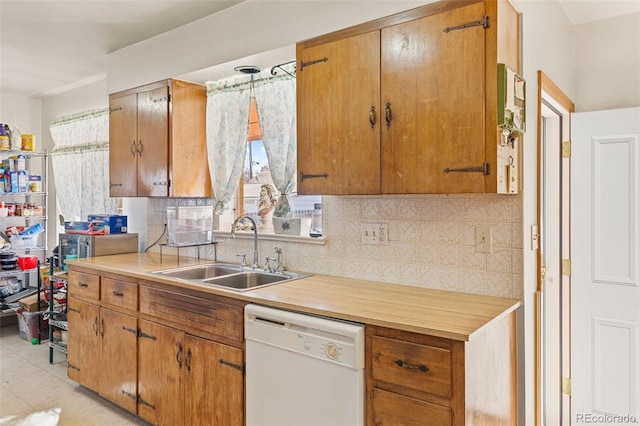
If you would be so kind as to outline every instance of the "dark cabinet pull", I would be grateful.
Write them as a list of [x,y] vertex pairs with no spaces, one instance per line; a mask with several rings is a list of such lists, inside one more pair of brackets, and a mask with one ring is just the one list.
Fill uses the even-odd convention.
[[88,284],[83,282],[79,282],[78,285],[80,287],[84,287],[86,288],[90,286]]
[[219,363],[225,365],[229,366],[238,370],[242,372],[244,372],[245,368],[244,365],[242,365],[230,362],[223,359],[219,359]]
[[387,102],[385,108],[385,119],[388,129],[391,125],[392,118],[391,107],[391,103],[389,102]]
[[176,354],[176,361],[178,364],[179,368],[182,368],[183,359],[182,361],[183,348],[182,343],[178,343],[178,348]]
[[99,331],[98,328],[98,319],[99,318],[95,317],[92,327],[96,336],[97,336]]
[[369,116],[369,122],[372,129],[374,128],[376,123],[375,112],[375,107],[373,104],[370,109]]
[[187,352],[185,360],[185,366],[188,373],[192,372],[191,371],[191,356],[192,354],[190,349],[188,349]]
[[112,291],[113,296],[122,297],[124,297],[124,293],[122,292],[113,291],[113,293]]
[[134,139],[130,147],[130,151],[135,158],[136,152],[136,143]]
[[418,365],[405,363],[405,362],[399,359],[394,362],[398,365],[398,366],[406,369],[415,370],[421,370],[419,371],[425,372],[429,371],[429,368],[423,364]]
[[137,151],[139,156],[141,157],[143,150],[143,145],[141,140],[139,140],[137,147]]
[[100,336],[103,337],[104,337],[104,329],[105,331],[104,323],[104,319],[102,319],[100,325]]
[[301,181],[304,181],[305,179],[320,178],[328,178],[328,174],[327,173],[321,174],[304,174],[302,171],[301,174]]

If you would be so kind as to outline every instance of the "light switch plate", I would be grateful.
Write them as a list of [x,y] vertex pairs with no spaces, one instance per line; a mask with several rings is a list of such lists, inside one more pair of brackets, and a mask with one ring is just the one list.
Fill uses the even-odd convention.
[[492,253],[492,230],[490,226],[481,225],[477,225],[475,229],[476,245],[476,251],[483,253]]

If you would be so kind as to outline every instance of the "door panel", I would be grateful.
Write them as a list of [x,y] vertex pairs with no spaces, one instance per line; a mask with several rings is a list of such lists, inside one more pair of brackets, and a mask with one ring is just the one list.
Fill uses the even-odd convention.
[[77,300],[76,298],[70,297],[68,303],[69,344],[67,357],[68,361],[68,374],[69,378],[94,391],[98,391],[100,370],[94,366],[95,361],[100,359],[100,343],[98,334],[99,316],[99,309],[97,306]]
[[168,169],[169,159],[169,87],[155,89],[138,93],[138,139],[137,143],[138,159],[138,196],[168,196],[169,190],[169,173]]
[[[379,31],[375,31],[345,39],[304,49],[298,46],[298,61],[307,62],[327,58],[327,62],[320,62],[306,66],[297,72],[298,154],[297,162],[298,176],[298,193],[303,194],[380,194],[380,188],[380,77]],[[322,175],[327,173],[327,177],[301,179],[300,173]],[[370,125],[370,113],[375,125]]]
[[101,358],[100,365],[104,368],[99,368],[100,374],[100,394],[112,401],[121,407],[136,414],[137,378],[137,365],[133,360],[137,359],[137,318],[135,317],[115,312],[101,307],[100,314]]
[[185,361],[185,351],[182,332],[148,321],[140,320],[139,355],[139,371],[138,390],[139,394],[138,415],[142,418],[154,424],[161,425],[176,425],[183,424],[184,418],[183,402],[184,392],[181,377]]
[[137,98],[136,94],[129,95],[110,99],[109,151],[110,197],[133,196],[137,195],[136,179],[136,169],[137,157],[135,145],[137,140],[136,126],[137,120]]
[[433,193],[484,192],[484,178],[482,173],[443,173],[445,168],[471,167],[480,166],[485,162],[484,139],[485,28],[478,26],[444,32],[445,28],[479,20],[484,14],[484,3],[477,3],[413,21],[382,29],[382,109],[389,103],[391,124],[382,126],[382,193]]
[[186,354],[185,375],[185,425],[195,425],[207,424],[226,426],[244,426],[244,358],[242,350],[186,334],[185,339]]
[[573,259],[572,310],[572,424],[585,423],[584,415],[612,415],[640,417],[640,291],[639,286],[640,256],[640,108],[624,109],[574,114],[572,130],[572,181],[581,183],[572,188],[572,205],[574,230],[572,234]]

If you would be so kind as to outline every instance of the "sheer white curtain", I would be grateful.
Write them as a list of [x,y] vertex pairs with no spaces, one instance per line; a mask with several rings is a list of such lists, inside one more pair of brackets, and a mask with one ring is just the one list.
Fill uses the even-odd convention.
[[250,86],[245,82],[238,83],[237,80],[232,82],[221,82],[208,85],[206,121],[206,132],[209,167],[213,189],[215,205],[214,214],[221,214],[228,209],[228,204],[234,195],[243,172],[247,136],[248,132],[250,100]]
[[115,213],[117,209],[116,198],[109,198],[109,108],[92,110],[57,118],[51,123],[49,127],[52,138],[55,144],[51,154],[53,174],[58,200],[62,215],[68,220],[86,220],[88,214],[99,213]]
[[255,96],[263,139],[272,178],[275,186],[281,194],[277,202],[274,213],[274,217],[288,217],[292,213],[287,196],[294,189],[296,178],[296,91],[295,78],[285,75],[260,80],[255,83]]

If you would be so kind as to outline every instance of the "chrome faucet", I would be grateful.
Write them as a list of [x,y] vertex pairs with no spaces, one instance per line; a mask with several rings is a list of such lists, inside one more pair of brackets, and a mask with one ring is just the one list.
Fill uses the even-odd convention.
[[253,261],[251,267],[253,269],[259,268],[258,263],[258,241],[257,226],[255,222],[251,217],[247,216],[240,216],[235,219],[232,225],[231,230],[231,238],[236,238],[236,226],[238,222],[242,223],[246,220],[250,221],[252,225],[254,233],[254,244]]

